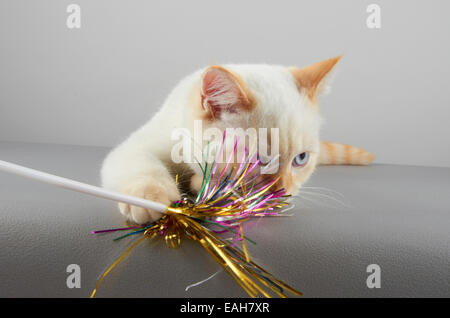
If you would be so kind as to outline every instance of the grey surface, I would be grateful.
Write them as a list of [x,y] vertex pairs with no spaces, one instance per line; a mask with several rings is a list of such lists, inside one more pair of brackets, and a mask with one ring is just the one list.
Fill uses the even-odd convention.
[[[246,0],[211,1],[207,0],[180,1],[76,0],[81,7],[81,29],[70,30],[66,26],[66,8],[73,0],[1,0],[0,8],[0,140],[107,146],[115,145],[148,119],[160,105],[171,89],[181,78],[205,65],[231,63],[264,63],[302,66],[340,54],[344,54],[332,85],[331,95],[323,97],[321,110],[326,120],[323,131],[323,139],[362,146],[377,154],[377,162],[450,167],[450,106],[450,95],[447,90],[450,73],[450,35],[450,1],[400,0],[364,0],[276,1]],[[377,3],[381,8],[381,29],[367,29],[367,5]]]
[[[387,165],[376,165],[367,167],[319,167],[308,186],[325,187],[342,193],[343,197],[332,195],[348,206],[323,197],[304,196],[304,200],[296,199],[292,217],[266,219],[254,224],[247,234],[259,243],[249,249],[254,260],[277,276],[304,292],[307,297],[333,296],[391,297],[396,296],[450,296],[449,250],[450,234],[450,169]],[[17,176],[0,173],[0,297],[88,297],[95,285],[97,277],[123,252],[130,241],[112,242],[115,235],[92,236],[89,231],[122,226],[123,220],[114,203],[61,189]],[[201,247],[187,240],[179,250],[169,250],[160,242],[145,242],[111,272],[100,288],[97,297],[239,297],[245,295],[229,276],[223,272],[208,282],[185,293],[185,286],[203,279],[217,271],[219,267]],[[44,145],[17,143],[0,143],[0,158],[89,183],[98,184],[98,173],[101,161],[108,149],[91,147]],[[382,289],[367,289],[366,284],[366,266],[373,263],[381,265]],[[66,266],[73,263],[80,264],[82,273],[81,289],[67,289],[66,284]]]

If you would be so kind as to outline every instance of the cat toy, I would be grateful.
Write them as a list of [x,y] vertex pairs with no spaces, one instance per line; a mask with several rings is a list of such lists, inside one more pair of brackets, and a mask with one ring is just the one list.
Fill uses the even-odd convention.
[[[201,187],[196,197],[192,198],[186,196],[168,206],[163,204],[123,194],[43,172],[0,160],[0,170],[13,173],[83,193],[156,211],[163,215],[160,219],[148,225],[93,231],[92,234],[129,231],[115,240],[136,235],[141,235],[100,277],[90,297],[95,295],[101,282],[112,269],[132,250],[145,239],[162,238],[168,247],[175,248],[180,247],[182,238],[190,239],[199,243],[243,289],[251,297],[263,296],[268,297],[276,296],[287,297],[286,291],[301,297],[300,292],[278,279],[251,260],[245,242],[256,243],[243,233],[243,223],[253,218],[280,215],[288,204],[284,189],[273,189],[279,178],[262,182],[252,173],[261,165],[256,153],[250,155],[246,148],[237,168],[227,169],[231,166],[232,156],[236,150],[238,140],[236,140],[232,154],[220,170],[216,159],[210,164],[199,164],[203,175]],[[233,234],[229,239],[221,237],[222,232]],[[239,241],[242,248],[237,247]]]

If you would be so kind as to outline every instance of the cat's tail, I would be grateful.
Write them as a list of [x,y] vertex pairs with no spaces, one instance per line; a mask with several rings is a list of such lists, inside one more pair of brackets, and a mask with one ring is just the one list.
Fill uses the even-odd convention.
[[319,165],[367,165],[371,163],[375,158],[373,154],[361,148],[355,147],[350,145],[327,142],[321,142],[319,155],[318,162]]

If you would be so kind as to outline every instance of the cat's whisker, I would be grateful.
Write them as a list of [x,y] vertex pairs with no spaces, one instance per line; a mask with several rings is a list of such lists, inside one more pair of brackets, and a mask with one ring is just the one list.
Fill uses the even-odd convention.
[[[308,208],[312,207],[307,204],[305,203],[307,202],[303,202],[300,200],[305,200],[305,198],[303,197],[298,196],[300,195],[296,195],[291,197],[293,199],[295,199],[296,204],[302,204],[304,208]],[[312,200],[307,200],[310,201]]]
[[304,195],[317,196],[325,198],[338,203],[345,207],[349,208],[350,206],[346,203],[345,202],[334,197],[333,196],[322,193],[313,192],[309,192],[301,190],[299,190],[299,193]]
[[289,207],[284,209],[279,212],[279,214],[283,214],[287,211],[294,209],[296,205],[295,204],[291,204]]
[[310,198],[302,197],[302,199],[307,200],[307,201],[312,203],[317,206],[320,206],[328,208],[333,208],[333,209],[337,208],[336,206],[324,203],[323,201],[317,200]]
[[[340,207],[339,206],[327,204],[326,202],[317,199],[319,198],[315,197],[317,198],[311,198],[306,196],[308,195],[312,195],[312,193],[303,193],[299,192],[300,195],[298,195],[296,196],[297,200],[305,200],[309,202],[311,202],[316,205],[326,207],[335,209]],[[342,205],[340,206],[344,206],[346,205],[342,202],[337,201]]]
[[329,192],[332,193],[336,194],[342,197],[344,197],[344,193],[343,195],[341,192],[331,189],[324,187],[314,187],[306,186],[302,186],[301,189],[313,190],[324,190]]

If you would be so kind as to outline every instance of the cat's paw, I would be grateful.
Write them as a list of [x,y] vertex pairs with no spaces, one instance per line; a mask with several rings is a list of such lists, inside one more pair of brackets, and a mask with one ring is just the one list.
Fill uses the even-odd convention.
[[[178,189],[174,181],[170,180],[153,180],[151,181],[137,181],[129,184],[123,187],[121,192],[125,194],[146,199],[162,203],[169,206],[173,201],[180,200],[181,197]],[[153,222],[161,218],[162,214],[156,211],[151,210],[123,203],[119,203],[119,208],[121,213],[126,216],[129,221],[138,224],[144,224]]]

